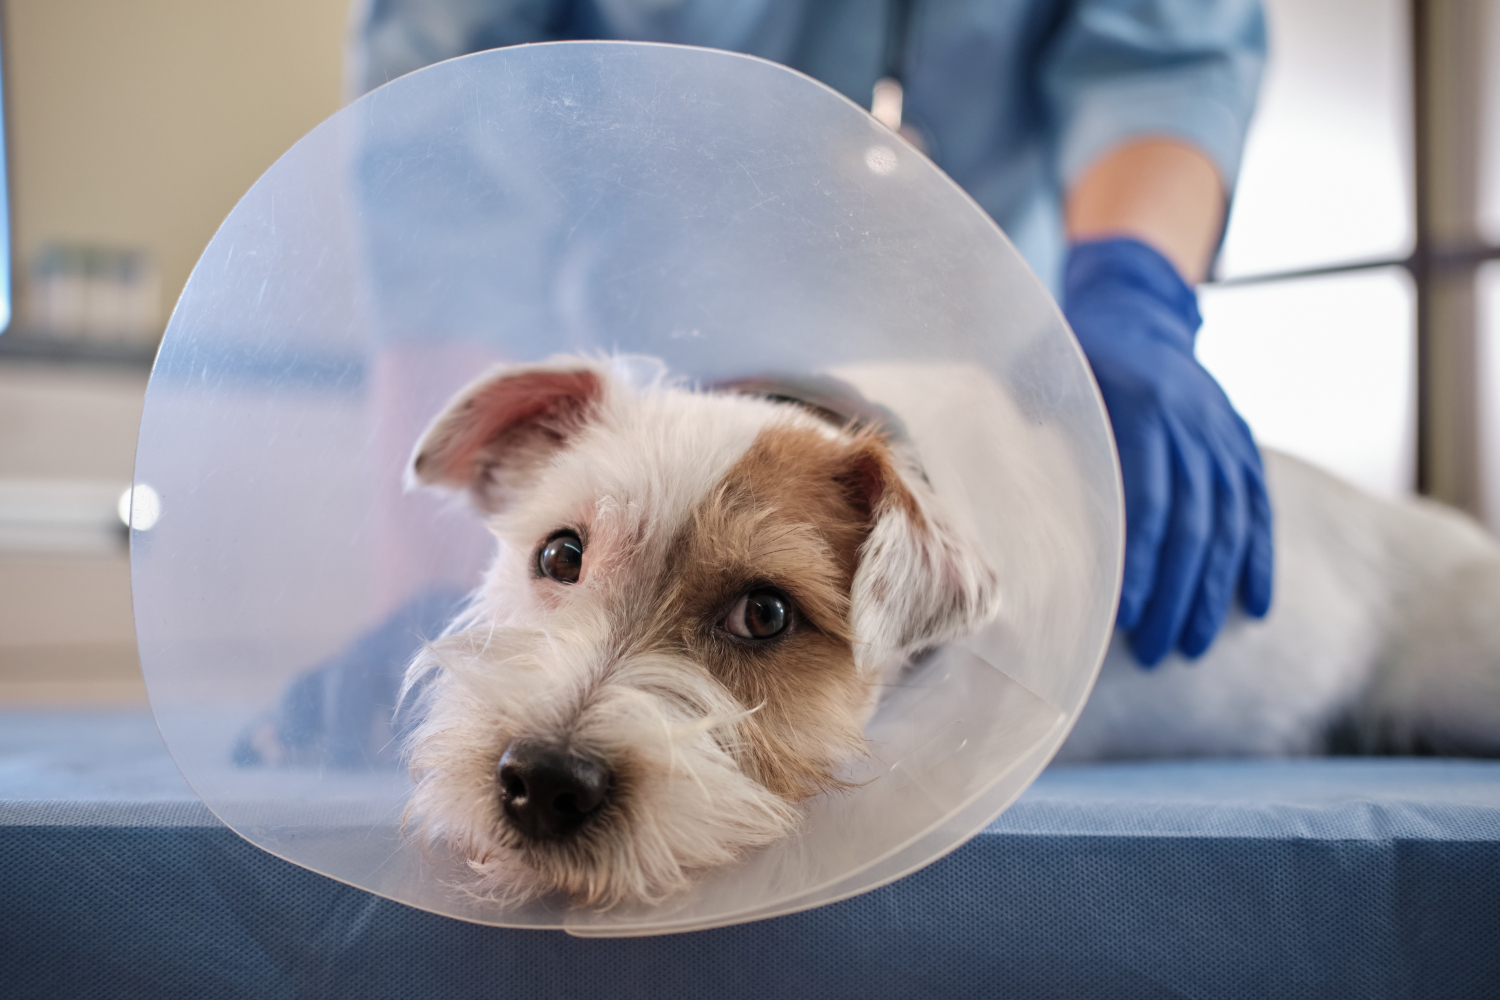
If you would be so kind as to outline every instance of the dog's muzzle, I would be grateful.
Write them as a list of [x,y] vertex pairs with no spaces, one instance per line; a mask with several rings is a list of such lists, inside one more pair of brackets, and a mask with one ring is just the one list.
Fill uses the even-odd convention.
[[509,746],[497,765],[498,792],[503,813],[518,832],[532,839],[555,839],[570,836],[599,811],[608,796],[613,777],[609,768],[597,761],[571,753],[565,747],[518,740]]

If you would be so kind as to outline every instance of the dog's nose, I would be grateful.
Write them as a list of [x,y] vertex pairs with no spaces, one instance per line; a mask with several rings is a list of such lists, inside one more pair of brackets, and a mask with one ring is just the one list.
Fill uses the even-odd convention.
[[610,770],[603,764],[552,745],[518,741],[510,745],[500,760],[497,769],[500,801],[504,812],[516,829],[527,836],[538,839],[563,837],[573,833],[604,804],[611,781]]

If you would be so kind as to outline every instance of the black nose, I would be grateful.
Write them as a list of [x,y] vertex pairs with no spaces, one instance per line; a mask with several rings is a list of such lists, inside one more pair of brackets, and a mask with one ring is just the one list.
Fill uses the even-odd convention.
[[502,809],[515,828],[525,835],[536,839],[564,837],[575,832],[603,803],[610,787],[611,773],[603,764],[552,745],[520,741],[511,744],[499,761],[497,773]]

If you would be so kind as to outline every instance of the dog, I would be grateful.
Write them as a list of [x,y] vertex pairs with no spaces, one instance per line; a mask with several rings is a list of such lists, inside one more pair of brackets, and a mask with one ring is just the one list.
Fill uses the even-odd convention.
[[1275,518],[1275,599],[1270,613],[1260,622],[1234,612],[1215,643],[1197,661],[1174,655],[1150,672],[1136,666],[1121,634],[1116,634],[1090,698],[1057,758],[1061,761],[1192,756],[1297,756],[1332,753],[1483,756],[1500,754],[1500,545],[1472,519],[1440,503],[1418,498],[1396,503],[1376,497],[1292,456],[1262,449]]
[[[419,718],[406,743],[414,784],[406,823],[425,847],[466,861],[474,893],[508,902],[553,892],[592,907],[657,902],[687,888],[697,872],[726,865],[796,829],[801,801],[846,787],[846,765],[866,751],[862,730],[883,689],[925,651],[983,629],[1002,613],[1028,614],[1025,596],[1001,590],[998,553],[975,537],[974,513],[936,489],[900,420],[831,379],[789,392],[765,381],[701,390],[663,378],[635,385],[606,360],[566,358],[490,371],[455,396],[417,443],[408,484],[466,495],[497,539],[495,561],[465,611],[411,662],[400,698]],[[1500,743],[1500,548],[1468,519],[1430,503],[1391,504],[1368,496],[1297,460],[1268,451],[1267,472],[1277,513],[1277,604],[1262,622],[1234,616],[1205,657],[1141,671],[1117,639],[1061,758],[1314,753],[1330,748],[1492,752]]]
[[814,408],[736,392],[694,392],[664,384],[635,390],[602,364],[564,360],[552,364],[499,370],[462,391],[422,437],[410,466],[411,483],[467,492],[497,540],[498,554],[473,602],[446,636],[428,645],[409,668],[407,690],[424,684],[422,722],[409,742],[415,789],[408,809],[425,842],[457,850],[478,876],[479,890],[504,898],[558,890],[586,905],[655,900],[685,888],[694,871],[721,865],[787,834],[797,824],[796,802],[841,786],[840,766],[863,749],[862,727],[881,682],[918,652],[974,630],[996,614],[996,574],[949,524],[935,494],[884,431],[856,420],[834,422]]

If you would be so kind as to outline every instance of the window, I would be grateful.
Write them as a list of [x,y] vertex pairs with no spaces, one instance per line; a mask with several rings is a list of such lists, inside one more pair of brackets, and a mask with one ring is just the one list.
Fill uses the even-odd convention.
[[1198,342],[1201,360],[1218,377],[1263,444],[1306,457],[1378,493],[1395,496],[1418,489],[1500,524],[1500,406],[1490,402],[1500,391],[1500,268],[1486,262],[1500,257],[1500,65],[1500,0],[1267,0],[1272,53],[1216,275],[1201,291],[1206,324]]

